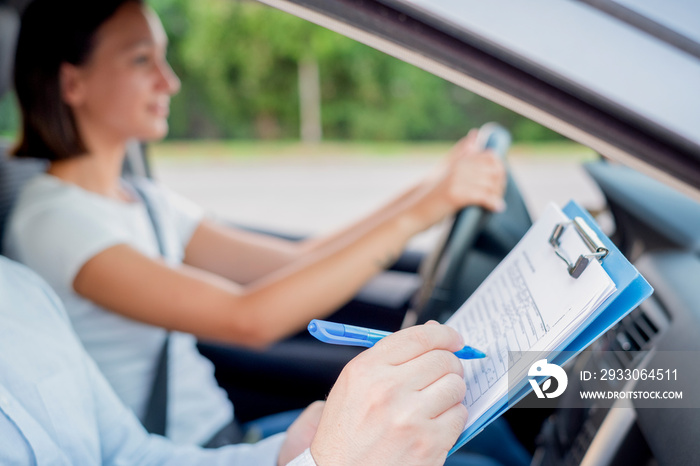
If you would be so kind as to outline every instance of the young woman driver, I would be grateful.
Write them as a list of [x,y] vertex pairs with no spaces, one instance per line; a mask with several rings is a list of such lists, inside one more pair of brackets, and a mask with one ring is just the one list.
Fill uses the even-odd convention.
[[157,140],[167,135],[170,98],[181,85],[166,60],[167,39],[159,18],[138,0],[37,0],[26,9],[20,34],[15,69],[16,92],[22,109],[23,131],[16,155],[49,160],[49,169],[26,184],[9,221],[5,253],[37,270],[56,290],[65,303],[75,331],[123,401],[143,418],[165,332],[171,329],[169,396],[167,436],[180,443],[205,444],[233,420],[233,408],[214,378],[212,365],[196,352],[195,337],[257,347],[267,345],[303,329],[310,319],[328,316],[399,255],[409,238],[468,204],[501,210],[505,179],[503,165],[490,153],[475,150],[474,132],[456,144],[440,169],[367,217],[335,234],[294,243],[222,226],[204,217],[200,209],[154,182],[145,186],[165,239],[165,258],[161,256],[147,211],[136,192],[120,176],[126,145],[131,140]]

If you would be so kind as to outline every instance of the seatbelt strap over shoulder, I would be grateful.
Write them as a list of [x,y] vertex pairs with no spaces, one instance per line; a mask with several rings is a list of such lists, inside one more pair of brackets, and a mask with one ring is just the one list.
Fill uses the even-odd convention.
[[[152,387],[147,406],[146,414],[143,420],[143,424],[147,431],[154,434],[165,436],[167,423],[168,385],[168,369],[170,332],[167,332],[158,360]],[[140,184],[140,180],[133,179],[130,184],[139,196],[145,206],[153,228],[161,256],[166,258],[165,244],[163,233],[152,203],[147,193]]]

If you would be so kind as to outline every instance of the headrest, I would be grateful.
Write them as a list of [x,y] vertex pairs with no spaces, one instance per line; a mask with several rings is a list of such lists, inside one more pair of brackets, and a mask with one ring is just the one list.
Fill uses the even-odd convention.
[[15,46],[19,30],[19,15],[15,9],[7,5],[0,4],[0,97],[1,99],[11,86],[12,80],[12,68],[14,60]]

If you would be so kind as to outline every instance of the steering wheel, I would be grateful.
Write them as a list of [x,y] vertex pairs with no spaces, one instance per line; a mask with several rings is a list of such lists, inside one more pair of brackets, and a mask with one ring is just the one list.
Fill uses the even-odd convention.
[[[480,233],[494,215],[479,206],[471,206],[459,210],[448,224],[433,250],[424,260],[421,266],[422,285],[413,300],[412,307],[406,314],[402,327],[425,323],[429,320],[444,322],[462,302],[455,299],[455,292],[462,282],[462,266],[473,248]],[[496,123],[487,123],[480,128],[477,142],[481,148],[493,150],[499,157],[504,158],[510,146],[511,138],[508,131]],[[512,201],[506,195],[507,210],[511,210],[511,201],[516,204],[515,208],[525,212],[528,224],[530,221],[518,192]],[[508,185],[514,185],[509,174]]]

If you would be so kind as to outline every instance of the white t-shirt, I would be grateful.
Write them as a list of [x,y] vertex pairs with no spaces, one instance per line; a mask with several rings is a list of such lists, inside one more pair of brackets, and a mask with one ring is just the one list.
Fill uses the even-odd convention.
[[[164,329],[139,322],[109,311],[78,295],[72,285],[76,275],[88,260],[106,249],[119,244],[127,244],[149,257],[160,257],[159,246],[144,203],[118,201],[88,191],[47,174],[41,174],[30,181],[23,189],[9,218],[4,247],[6,255],[27,265],[36,271],[53,287],[64,302],[73,326],[83,344],[122,400],[143,420],[159,356],[166,334]],[[203,444],[233,419],[233,408],[224,391],[215,382],[213,365],[196,350],[196,338],[188,334],[173,332],[170,340],[167,435],[176,443]],[[182,262],[185,248],[203,215],[197,206],[155,183],[142,183],[158,219],[166,253],[166,262],[176,265]]]

